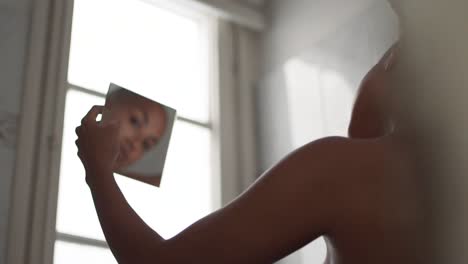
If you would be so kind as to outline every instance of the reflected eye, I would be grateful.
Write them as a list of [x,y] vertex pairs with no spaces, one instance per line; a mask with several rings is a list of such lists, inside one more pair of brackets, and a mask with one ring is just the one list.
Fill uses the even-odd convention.
[[135,116],[131,116],[130,119],[130,121],[131,125],[137,128],[141,128],[142,124],[140,120]]

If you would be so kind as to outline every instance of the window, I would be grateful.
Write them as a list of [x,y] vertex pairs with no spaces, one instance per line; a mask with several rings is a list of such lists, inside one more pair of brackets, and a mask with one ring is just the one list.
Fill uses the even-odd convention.
[[[309,142],[328,136],[347,136],[347,129],[351,115],[353,100],[354,97],[351,83],[345,78],[341,71],[334,69],[316,57],[312,59],[308,60],[297,58],[290,59],[285,65],[284,71],[287,88],[287,97],[289,108],[289,113],[292,141],[293,148],[298,148]],[[326,258],[327,251],[325,242],[323,238],[320,238],[307,245],[295,254],[300,256],[303,262],[318,263],[323,263]],[[337,65],[346,65],[346,64],[334,58],[327,57],[319,50],[320,58],[324,57],[329,64],[332,60]],[[313,120],[313,122],[304,122],[304,120]]]
[[164,175],[160,189],[117,175],[117,181],[129,203],[144,220],[165,238],[173,236],[200,218],[215,210],[220,204],[217,170],[213,169],[216,150],[212,151],[215,141],[212,126],[210,101],[213,93],[210,83],[210,18],[200,14],[176,10],[137,0],[75,0],[74,7],[64,124],[56,228],[57,232],[54,254],[54,263],[116,263],[104,240],[89,190],[84,180],[84,170],[76,154],[74,129],[93,104],[103,105],[109,83],[113,82],[161,102],[178,110],[178,115],[170,145]]

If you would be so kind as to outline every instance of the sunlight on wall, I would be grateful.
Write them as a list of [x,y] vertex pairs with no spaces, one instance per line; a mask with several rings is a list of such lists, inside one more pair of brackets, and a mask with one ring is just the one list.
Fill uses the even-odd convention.
[[298,59],[294,59],[285,64],[285,80],[287,89],[288,115],[290,119],[290,127],[293,134],[291,136],[294,149],[312,140],[320,138],[325,132],[325,121],[323,117],[322,92],[318,85],[320,82],[320,70],[318,66],[305,63]]
[[[350,119],[354,97],[351,85],[337,72],[317,64],[308,63],[300,59],[291,59],[285,65],[284,69],[287,92],[288,114],[293,147],[297,148],[311,141],[328,136],[346,136],[348,124]],[[314,263],[321,263],[325,260],[326,254],[326,245],[322,238],[316,240],[308,245],[301,252],[301,259],[314,260]]]
[[287,98],[293,147],[297,148],[311,141],[328,136],[346,136],[354,98],[353,91],[349,83],[338,73],[330,69],[327,69],[317,64],[312,64],[299,59],[292,59],[287,62],[284,67],[287,90]]

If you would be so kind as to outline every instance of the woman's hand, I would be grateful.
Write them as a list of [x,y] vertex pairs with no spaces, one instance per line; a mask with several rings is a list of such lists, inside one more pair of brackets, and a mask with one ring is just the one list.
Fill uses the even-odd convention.
[[81,160],[86,171],[86,181],[89,185],[93,185],[99,175],[111,175],[117,158],[119,154],[119,144],[118,140],[119,124],[111,121],[105,123],[96,121],[97,116],[104,110],[104,106],[93,106],[86,116],[82,119],[81,126],[76,128],[76,133],[78,138],[75,142],[78,148],[78,155]]

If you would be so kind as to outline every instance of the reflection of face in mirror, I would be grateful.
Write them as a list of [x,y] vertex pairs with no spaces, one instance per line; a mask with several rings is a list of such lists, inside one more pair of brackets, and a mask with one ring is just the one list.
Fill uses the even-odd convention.
[[119,171],[139,160],[143,155],[146,152],[156,145],[163,135],[166,128],[167,119],[164,107],[150,100],[124,89],[119,89],[109,94],[106,103],[106,107],[109,111],[106,115],[106,120],[116,120],[120,122],[120,134],[119,138],[120,144],[120,154],[118,158],[115,170]]

